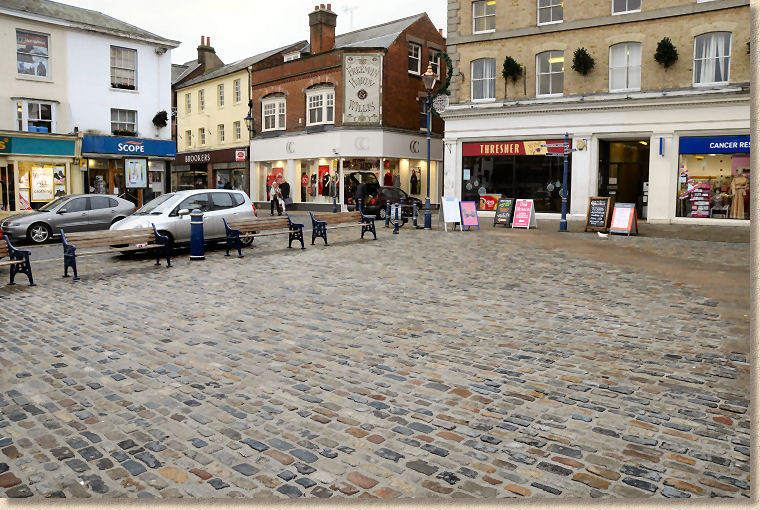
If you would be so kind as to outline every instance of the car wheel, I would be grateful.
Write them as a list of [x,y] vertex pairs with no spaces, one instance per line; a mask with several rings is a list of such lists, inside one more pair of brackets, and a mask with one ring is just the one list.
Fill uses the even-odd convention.
[[51,230],[49,226],[43,223],[33,223],[28,230],[27,235],[28,239],[33,242],[37,244],[41,244],[46,242],[50,238],[51,234]]

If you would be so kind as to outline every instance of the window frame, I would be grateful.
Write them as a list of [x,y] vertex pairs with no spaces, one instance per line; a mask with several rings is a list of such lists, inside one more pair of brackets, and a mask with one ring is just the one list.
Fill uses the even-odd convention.
[[[20,79],[51,81],[52,79],[52,75],[50,66],[51,42],[51,35],[46,33],[38,32],[31,30],[16,28],[15,33],[16,38],[15,43],[16,47],[15,51],[16,57],[16,77]],[[45,64],[46,74],[42,76],[36,74],[30,74],[20,73],[18,66],[19,61],[18,56],[19,56],[18,45],[19,33],[27,34],[31,36],[44,37],[46,40],[47,54],[45,57],[37,56],[45,59]],[[22,55],[28,55],[32,57],[32,53],[21,52]]]
[[199,111],[205,111],[205,89],[200,89],[198,92]]
[[[52,101],[32,100],[22,99],[16,101],[15,116],[14,124],[19,132],[29,132],[28,128],[30,120],[29,115],[29,105],[36,104],[40,113],[40,118],[36,119],[31,119],[32,122],[43,123],[50,122],[49,133],[53,133],[57,132],[57,112],[56,103]],[[50,106],[51,118],[49,121],[41,118],[42,106]]]
[[[330,125],[335,123],[335,90],[334,86],[322,86],[306,91],[306,126]],[[319,111],[321,120],[314,122],[311,121],[311,116],[312,110]],[[311,101],[316,98],[320,98],[320,105],[317,107],[311,107]],[[333,118],[328,119],[329,115]]]
[[[698,87],[705,87],[725,85],[730,84],[731,62],[731,54],[733,47],[733,33],[729,31],[714,31],[710,32],[705,32],[694,37],[693,42],[693,57],[692,62],[693,70],[692,72],[693,86]],[[712,36],[717,34],[727,34],[729,41],[727,54],[723,58],[728,58],[728,63],[726,73],[726,78],[724,81],[714,82],[697,82],[697,67],[696,63],[697,59],[697,39],[708,35]],[[700,60],[704,61],[708,59],[702,57]]]
[[188,114],[192,112],[192,96],[189,92],[185,94],[185,113]]
[[[261,106],[262,120],[261,122],[262,132],[267,131],[271,131],[286,130],[286,118],[287,102],[285,96],[277,96],[275,97],[261,100]],[[271,117],[273,121],[272,127],[266,128],[267,117]],[[272,112],[267,113],[266,109],[271,106],[273,108]]]
[[549,54],[547,60],[553,58],[550,53],[556,52],[561,53],[564,60],[564,51],[565,50],[549,50],[536,54],[535,66],[536,82],[536,97],[539,98],[560,97],[564,95],[564,61],[562,63],[562,72],[561,70],[563,84],[562,91],[558,93],[554,92],[551,92],[547,94],[539,94],[541,84],[540,77],[543,76],[550,76],[554,74],[561,74],[552,72],[546,73],[541,73],[540,70],[539,57],[545,54]]
[[[615,12],[615,0],[611,0],[611,13],[613,16],[616,15],[621,15],[634,13],[641,12],[641,1],[643,0],[639,0],[639,5],[638,9],[629,10],[617,12]],[[625,0],[626,2],[626,7],[627,7],[630,0]]]
[[240,140],[241,138],[241,122],[239,121],[234,121],[233,124],[233,135],[235,140]]
[[441,73],[440,72],[440,58],[437,54],[440,50],[432,48],[428,48],[429,54],[429,62],[432,66],[438,80],[440,80]]
[[187,130],[185,131],[186,141],[186,147],[188,147],[188,148],[192,146],[192,130]]
[[[472,34],[479,34],[490,33],[495,32],[495,20],[496,12],[495,1],[491,4],[491,0],[478,0],[472,2]],[[476,24],[477,20],[482,19],[486,19],[488,18],[493,18],[490,20],[493,24],[493,28],[487,28],[483,30],[476,30]],[[481,16],[476,16],[475,10],[478,5],[484,5],[486,8],[484,11],[486,13]],[[488,14],[487,9],[488,5],[495,5],[493,14]],[[486,23],[487,26],[490,23]]]
[[217,125],[217,133],[218,143],[224,143],[225,141],[225,133],[224,124],[222,123]]
[[217,95],[218,107],[220,108],[224,107],[225,99],[224,94],[225,96],[224,89],[224,83],[222,83],[217,85]]
[[199,145],[201,146],[205,146],[206,144],[206,136],[205,129],[206,128],[202,127],[198,129],[198,133]]
[[[408,73],[417,76],[421,76],[421,69],[422,47],[420,44],[412,42],[408,42],[408,68]],[[414,58],[416,58],[417,62],[417,70],[415,71],[409,68],[409,66]],[[415,57],[412,55],[412,49],[416,48],[417,52],[417,56]]]
[[[496,77],[496,62],[494,58],[483,57],[485,58],[476,59],[470,62],[470,98],[471,102],[476,103],[494,102],[496,99],[496,89],[495,85]],[[485,78],[479,78],[476,80],[480,81],[493,80],[493,90],[494,92],[493,97],[475,99],[474,94],[475,88],[474,67],[477,62],[493,61],[493,70],[494,72],[492,77]],[[485,69],[483,74],[485,75]]]
[[[537,26],[543,26],[547,25],[563,23],[564,21],[564,9],[563,0],[549,0],[557,3],[542,7],[540,5],[541,0],[536,0],[537,10]],[[562,19],[543,22],[540,21],[542,9],[546,10],[547,9],[553,13],[553,11],[556,7],[560,7],[562,10]]]
[[[112,135],[116,130],[123,131],[130,131],[137,135],[138,118],[138,114],[137,110],[132,110],[116,108],[111,108],[111,128],[110,128]],[[124,112],[128,114],[130,113],[134,114],[134,120],[133,125],[134,129],[114,129],[114,122],[113,118],[114,112]],[[129,120],[124,121],[117,119],[116,124],[122,124],[126,125],[130,124]]]
[[[641,51],[643,44],[636,41],[626,41],[614,44],[609,47],[609,61],[608,84],[608,88],[609,92],[616,92],[641,91],[641,74],[642,70],[641,59]],[[613,69],[626,69],[626,85],[630,84],[630,72],[631,66],[628,58],[630,51],[630,45],[638,45],[639,49],[639,62],[637,66],[639,71],[639,88],[632,87],[618,88],[612,88],[613,78]],[[624,44],[626,48],[627,61],[625,66],[620,66],[613,68],[613,48]]]
[[241,102],[242,98],[241,85],[241,81],[240,79],[236,79],[233,83],[233,102],[237,104]]
[[[114,45],[110,45],[110,88],[113,90],[125,90],[138,91],[138,54],[137,49]],[[124,53],[132,53],[134,56],[134,69],[115,65],[114,60],[119,58],[119,56],[114,57],[114,50],[120,51]],[[128,77],[126,86],[119,87],[117,83],[114,82],[114,71],[115,69],[123,71],[131,71],[133,74],[133,78],[134,84],[130,86]]]

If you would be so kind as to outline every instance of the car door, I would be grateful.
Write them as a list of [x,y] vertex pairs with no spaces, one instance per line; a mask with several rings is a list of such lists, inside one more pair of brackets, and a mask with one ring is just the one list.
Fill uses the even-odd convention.
[[[175,242],[188,242],[190,239],[190,214],[179,217],[178,210],[186,209],[191,212],[195,209],[199,209],[205,216],[209,209],[209,199],[207,193],[196,193],[184,199],[173,211],[171,215],[175,218],[171,229]],[[205,231],[206,223],[204,220],[204,238],[208,237]]]
[[89,213],[89,230],[94,230],[109,229],[112,219],[116,214],[116,208],[111,206],[118,204],[115,200],[103,195],[93,195],[89,197],[90,202]]
[[56,230],[58,234],[61,228],[66,232],[74,232],[85,231],[89,229],[89,222],[88,197],[76,197],[65,203],[57,210],[55,218]]
[[225,237],[225,230],[223,220],[225,218],[229,221],[237,216],[237,212],[234,209],[234,204],[232,196],[227,192],[210,192],[210,211],[204,215],[204,239],[217,239]]

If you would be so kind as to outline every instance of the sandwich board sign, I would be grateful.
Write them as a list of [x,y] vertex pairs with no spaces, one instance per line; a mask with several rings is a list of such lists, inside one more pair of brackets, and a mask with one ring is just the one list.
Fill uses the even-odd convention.
[[636,214],[636,204],[632,203],[615,203],[609,233],[625,234],[630,236],[633,229],[635,228],[636,233],[638,236],[638,224]]
[[457,223],[459,223],[461,228],[461,215],[459,207],[459,200],[454,197],[441,196],[441,204],[442,208],[444,225],[445,231],[447,231],[447,223],[454,223],[454,231]]
[[584,231],[594,230],[606,232],[608,228],[610,217],[610,207],[611,197],[590,197],[587,213],[586,223]]
[[472,201],[464,201],[459,203],[461,214],[461,224],[463,228],[477,227],[479,231],[479,221],[477,213],[477,206],[476,202]]
[[537,224],[533,199],[517,199],[515,203],[514,214],[512,224],[512,228],[524,228],[529,229],[531,226],[537,229]]
[[512,218],[514,206],[514,198],[499,198],[496,208],[496,212],[494,218],[494,225],[502,224],[508,227],[510,225]]

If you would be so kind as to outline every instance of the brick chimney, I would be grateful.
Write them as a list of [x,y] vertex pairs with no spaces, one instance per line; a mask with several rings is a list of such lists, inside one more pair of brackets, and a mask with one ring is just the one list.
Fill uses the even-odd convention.
[[223,62],[217,56],[214,49],[210,44],[210,37],[201,36],[201,44],[197,47],[198,57],[198,63],[202,65],[204,69],[204,73],[223,66]]
[[311,53],[316,54],[332,50],[335,44],[335,32],[337,15],[331,9],[331,4],[321,4],[316,6],[313,12],[309,14],[310,36]]

